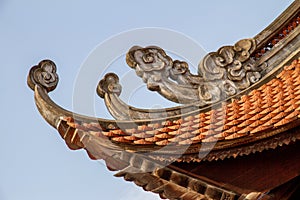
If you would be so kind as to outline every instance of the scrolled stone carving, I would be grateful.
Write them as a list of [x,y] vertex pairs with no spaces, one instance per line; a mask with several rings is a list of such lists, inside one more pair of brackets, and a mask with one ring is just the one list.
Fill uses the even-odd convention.
[[173,63],[172,59],[168,56],[166,54],[161,48],[157,47],[149,47],[145,48],[137,47],[133,47],[127,55],[127,62],[129,66],[135,69],[137,75],[140,76],[147,85],[148,89],[155,91],[159,91],[161,87],[161,82],[162,82],[169,77],[169,71],[172,67]]
[[56,67],[55,63],[50,60],[43,60],[37,65],[32,67],[29,73],[27,81],[28,84],[31,89],[34,90],[35,86],[35,85],[39,85],[43,88],[48,92],[49,92],[53,91],[56,87],[58,83],[59,78],[56,72]]
[[201,76],[191,74],[187,63],[183,61],[181,61],[175,60],[171,69],[170,70],[170,78],[175,81],[179,84],[184,85],[195,86],[197,87],[201,81],[203,81],[202,77],[199,77]]
[[176,60],[174,61],[166,54],[164,50],[158,47],[134,47],[130,49],[127,55],[126,60],[129,66],[136,70],[137,75],[141,77],[149,89],[158,92],[167,99],[180,103],[186,103],[199,102],[199,105],[204,106],[234,95],[240,91],[247,88],[252,84],[260,80],[261,76],[260,72],[262,67],[257,65],[254,60],[249,57],[256,50],[256,43],[254,39],[244,39],[239,41],[233,46],[226,46],[222,47],[216,52],[210,53],[203,58],[198,67],[198,75],[191,74],[187,63],[185,62]]
[[119,83],[119,78],[116,74],[112,73],[109,73],[105,75],[103,79],[99,81],[97,88],[97,94],[102,98],[104,98],[106,92],[107,93],[113,93],[118,95],[119,96],[121,92],[122,88],[120,84]]
[[205,81],[222,80],[227,80],[232,82],[232,86],[236,87],[236,91],[245,89],[253,83],[257,82],[261,77],[260,72],[262,67],[256,65],[254,60],[249,57],[253,53],[256,48],[256,44],[254,39],[244,39],[239,41],[233,46],[228,46],[222,47],[216,52],[209,53],[201,62],[198,67],[198,73],[202,76]]

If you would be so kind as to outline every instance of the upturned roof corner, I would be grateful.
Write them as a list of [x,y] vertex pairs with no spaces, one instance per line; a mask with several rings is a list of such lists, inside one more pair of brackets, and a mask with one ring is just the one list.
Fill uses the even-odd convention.
[[[50,60],[44,60],[31,68],[28,77],[28,85],[34,92],[36,106],[44,119],[59,132],[69,148],[86,150],[91,159],[104,159],[109,169],[118,171],[116,176],[132,181],[146,190],[158,193],[162,198],[191,200],[196,199],[238,200],[245,199],[275,199],[280,196],[281,200],[290,198],[282,196],[285,189],[299,187],[300,159],[298,154],[300,135],[300,1],[295,1],[277,19],[253,38],[243,39],[231,45],[221,47],[215,52],[208,53],[198,65],[198,74],[191,74],[187,62],[172,59],[162,48],[153,46],[147,47],[133,46],[126,55],[126,62],[146,84],[148,89],[159,93],[163,97],[180,105],[165,109],[146,109],[134,107],[125,103],[120,97],[122,90],[118,75],[112,73],[106,74],[96,87],[96,92],[104,101],[114,120],[81,115],[58,106],[48,95],[58,84],[57,66]],[[267,174],[262,167],[267,164],[271,168]],[[286,173],[282,173],[282,163],[285,163]],[[234,175],[235,179],[229,178]]]

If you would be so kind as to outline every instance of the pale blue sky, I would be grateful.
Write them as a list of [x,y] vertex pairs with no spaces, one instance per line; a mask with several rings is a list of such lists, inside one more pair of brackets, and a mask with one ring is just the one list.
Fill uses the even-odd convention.
[[151,27],[158,27],[171,29],[182,33],[194,39],[208,51],[214,51],[226,44],[233,44],[240,39],[255,36],[288,6],[292,1],[257,0],[245,1],[236,0],[232,1],[213,0],[175,1],[166,0],[138,1],[64,1],[60,0],[42,1],[0,0],[0,60],[2,72],[0,76],[1,102],[0,106],[2,127],[1,132],[0,159],[0,200],[40,200],[67,199],[78,200],[82,199],[95,200],[105,199],[118,200],[127,200],[140,199],[147,200],[158,199],[157,195],[145,192],[136,186],[112,175],[102,163],[90,160],[84,151],[72,151],[68,149],[56,131],[47,124],[38,113],[33,101],[33,92],[27,87],[26,82],[27,73],[31,66],[46,58],[52,59],[57,64],[60,80],[58,88],[50,95],[56,102],[64,107],[72,110],[72,94],[75,80],[81,65],[90,52],[100,43],[108,38],[121,32],[136,28]]

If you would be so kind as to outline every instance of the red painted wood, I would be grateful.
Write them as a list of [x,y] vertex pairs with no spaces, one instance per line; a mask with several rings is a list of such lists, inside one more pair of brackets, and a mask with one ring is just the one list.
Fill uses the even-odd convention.
[[269,150],[243,157],[228,159],[210,162],[192,163],[173,163],[170,167],[177,171],[212,183],[218,186],[237,192],[241,194],[255,191],[262,192],[267,192],[287,182],[300,174],[300,155],[299,151],[300,147],[300,142],[299,142],[286,146],[280,147],[274,150]]

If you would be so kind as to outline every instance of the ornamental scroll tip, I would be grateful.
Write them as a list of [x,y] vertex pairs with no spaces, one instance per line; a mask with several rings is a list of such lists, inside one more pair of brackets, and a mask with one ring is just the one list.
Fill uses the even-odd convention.
[[48,92],[49,92],[53,91],[56,87],[58,83],[59,79],[57,74],[56,71],[56,66],[54,62],[50,60],[43,60],[37,65],[33,66],[30,70],[28,75],[27,82],[28,86],[33,90],[35,90],[35,86],[38,85],[43,88]]
[[164,50],[159,47],[155,46],[149,46],[144,48],[137,46],[133,46],[128,52],[126,56],[126,61],[129,66],[135,70],[137,75],[142,78],[142,80],[146,83],[149,90],[156,91],[160,92],[161,88],[161,84],[169,75],[169,71],[172,67],[173,63],[172,59],[166,54]]
[[122,88],[120,84],[119,83],[119,78],[116,74],[112,73],[109,73],[105,75],[103,79],[99,81],[96,91],[98,95],[102,98],[106,97],[105,96],[105,94],[113,94],[111,93],[117,94],[118,97],[121,94]]

